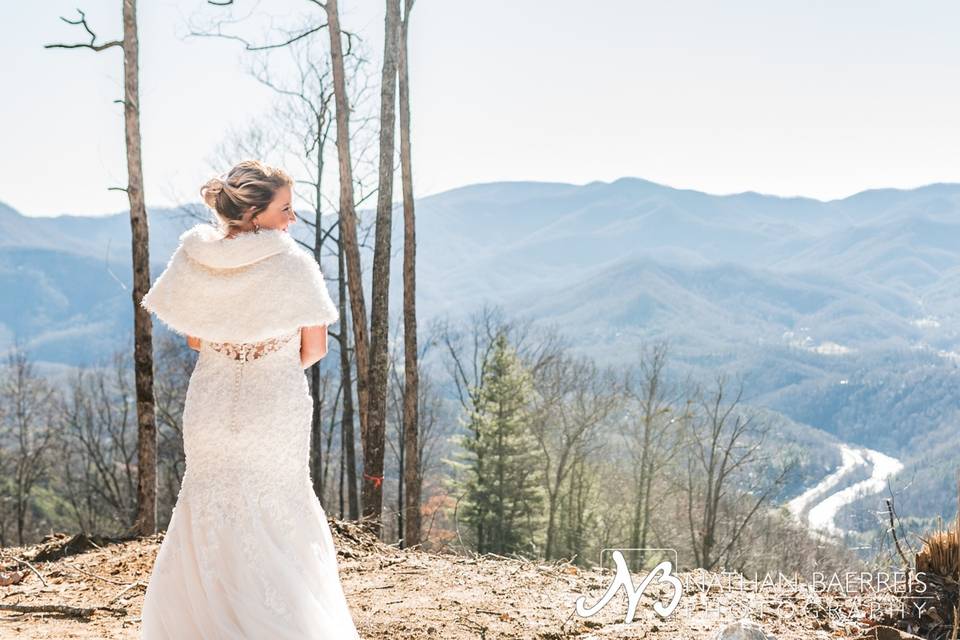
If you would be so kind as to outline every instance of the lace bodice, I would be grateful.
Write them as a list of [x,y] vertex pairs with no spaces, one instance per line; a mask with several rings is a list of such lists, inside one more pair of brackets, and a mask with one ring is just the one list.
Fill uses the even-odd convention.
[[216,351],[241,362],[258,359],[276,351],[285,346],[287,342],[299,334],[299,328],[289,333],[260,342],[253,343],[207,342],[207,346]]

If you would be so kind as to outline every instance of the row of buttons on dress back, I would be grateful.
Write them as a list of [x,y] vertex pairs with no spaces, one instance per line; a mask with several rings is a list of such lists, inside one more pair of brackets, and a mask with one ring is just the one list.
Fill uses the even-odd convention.
[[228,356],[237,361],[235,372],[234,397],[231,405],[230,430],[234,432],[239,432],[239,428],[236,423],[236,408],[238,404],[240,395],[243,366],[248,359],[255,360],[277,351],[299,333],[299,329],[288,334],[257,343],[207,342],[213,350]]

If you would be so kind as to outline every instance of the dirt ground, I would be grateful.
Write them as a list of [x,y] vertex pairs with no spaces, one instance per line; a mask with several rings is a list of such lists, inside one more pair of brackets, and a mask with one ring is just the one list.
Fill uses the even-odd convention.
[[[651,608],[659,589],[661,602],[668,602],[673,592],[669,585],[653,582],[639,602],[634,619],[626,624],[627,598],[623,589],[598,613],[585,618],[577,615],[574,602],[583,594],[589,607],[603,595],[612,579],[612,571],[583,570],[565,563],[546,564],[492,555],[459,556],[398,549],[378,542],[353,524],[331,520],[343,583],[358,627],[364,639],[403,639],[530,638],[539,640],[621,638],[707,639],[726,623],[747,617],[781,640],[798,640],[856,637],[875,616],[876,607],[891,606],[891,599],[875,594],[865,597],[820,592],[803,586],[764,585],[700,571],[676,574],[685,585],[678,607],[664,619]],[[0,580],[20,568],[26,572],[20,582],[0,587],[0,607],[50,605],[98,609],[86,613],[0,610],[0,638],[137,639],[144,591],[163,534],[137,540],[93,545],[91,549],[49,561],[31,560],[55,552],[60,555],[66,536],[33,547],[0,549]],[[35,571],[11,559],[27,560]],[[634,576],[635,585],[643,576]]]

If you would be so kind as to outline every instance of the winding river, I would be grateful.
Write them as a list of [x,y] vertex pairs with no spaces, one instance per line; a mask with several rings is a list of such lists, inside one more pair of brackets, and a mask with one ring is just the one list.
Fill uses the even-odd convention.
[[[787,503],[788,508],[800,520],[806,519],[812,529],[833,536],[841,537],[847,532],[836,525],[835,518],[840,509],[856,500],[859,496],[880,493],[885,490],[887,479],[901,470],[904,466],[899,460],[875,450],[839,444],[842,458],[841,465],[819,483]],[[870,469],[870,477],[839,490],[834,489],[839,485],[851,474],[855,473],[862,468]]]

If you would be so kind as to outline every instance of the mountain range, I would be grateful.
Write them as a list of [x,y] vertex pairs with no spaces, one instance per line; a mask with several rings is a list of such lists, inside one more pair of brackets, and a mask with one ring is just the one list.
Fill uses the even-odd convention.
[[[644,340],[667,338],[676,371],[706,381],[719,369],[743,375],[746,400],[845,442],[897,456],[905,465],[894,481],[904,512],[923,517],[952,514],[960,449],[960,324],[960,184],[934,184],[914,189],[875,189],[832,201],[756,194],[713,195],[632,178],[581,185],[537,182],[504,182],[470,185],[417,200],[418,310],[421,323],[440,317],[461,318],[487,304],[499,305],[511,316],[529,317],[565,332],[575,348],[607,365],[634,361]],[[99,217],[28,217],[0,203],[0,352],[19,338],[36,359],[54,368],[92,361],[131,339],[129,220],[125,212]],[[176,245],[178,234],[198,220],[183,209],[149,209],[152,276],[158,276]],[[395,274],[400,274],[402,232],[396,215],[393,242]],[[399,276],[391,285],[391,307],[400,308]],[[310,230],[303,222],[291,228],[296,238],[306,240]],[[332,274],[337,261],[327,257],[322,266]]]

